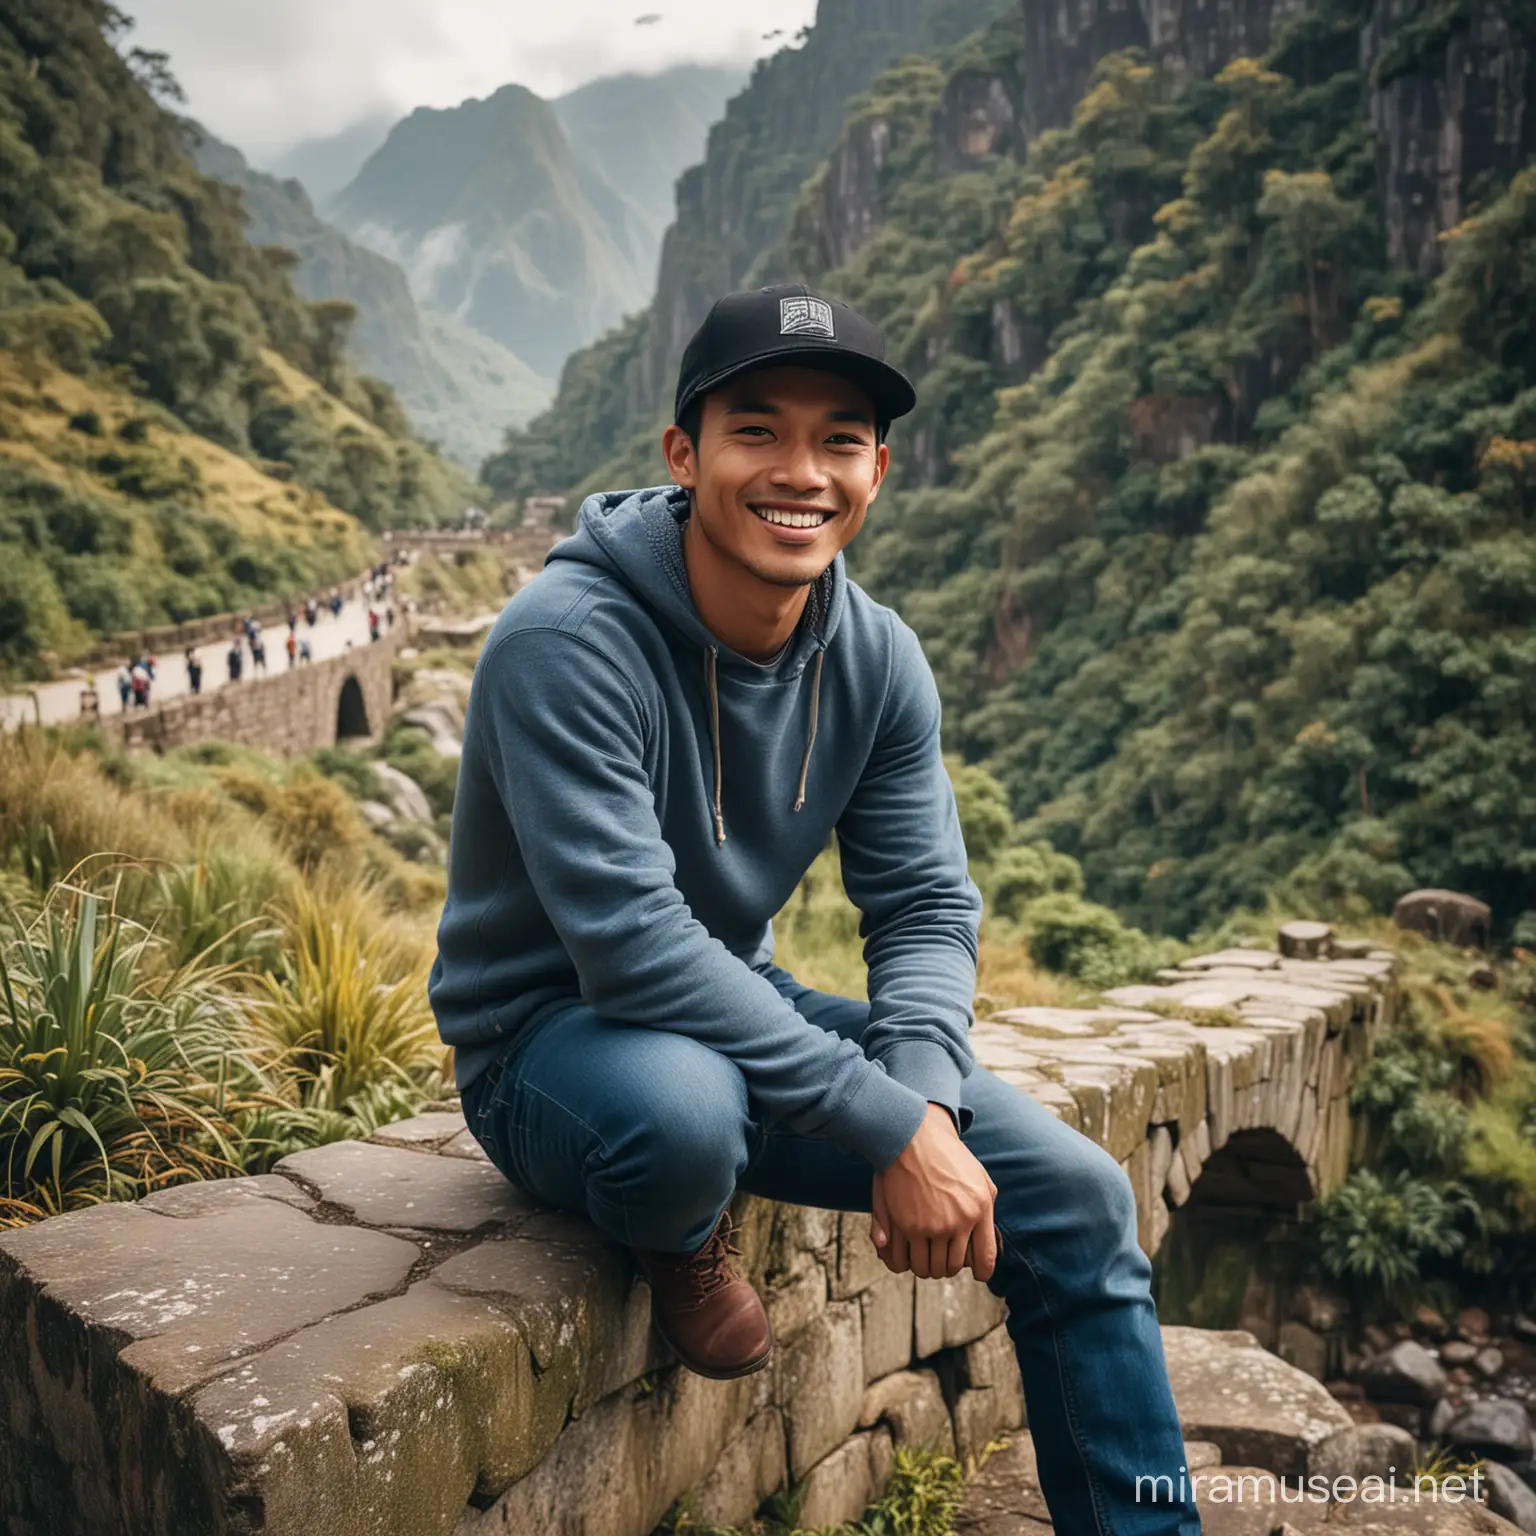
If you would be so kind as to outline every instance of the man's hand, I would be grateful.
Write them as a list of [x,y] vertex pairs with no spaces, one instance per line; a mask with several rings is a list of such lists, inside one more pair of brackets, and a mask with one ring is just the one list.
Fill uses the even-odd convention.
[[997,1189],[979,1162],[963,1144],[947,1109],[933,1103],[911,1142],[889,1167],[873,1175],[871,1236],[887,1267],[894,1273],[912,1272],[923,1279],[955,1276],[969,1264],[977,1280],[985,1281],[992,1275],[997,1254],[992,1208]]

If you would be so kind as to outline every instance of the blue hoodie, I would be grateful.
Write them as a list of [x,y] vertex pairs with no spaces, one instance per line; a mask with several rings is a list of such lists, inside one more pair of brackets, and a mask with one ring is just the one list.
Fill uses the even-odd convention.
[[[509,602],[487,638],[472,681],[450,843],[448,891],[428,990],[443,1040],[455,1047],[457,1084],[463,1089],[530,1023],[579,997],[607,1019],[688,1035],[738,1065],[761,1112],[794,1131],[826,1139],[884,1169],[910,1140],[931,1101],[947,1106],[966,1129],[959,1088],[973,1061],[969,1042],[981,898],[970,877],[952,788],[940,756],[940,698],[913,630],[847,579],[841,553],[812,586],[803,618],[780,656],[763,665],[727,647],[702,623],[691,598],[681,544],[689,508],[686,492],[667,487],[588,497],[574,533],[549,551],[543,571]],[[861,1046],[806,1022],[764,974],[774,950],[771,922],[835,829],[846,893],[860,910],[872,1016]]]

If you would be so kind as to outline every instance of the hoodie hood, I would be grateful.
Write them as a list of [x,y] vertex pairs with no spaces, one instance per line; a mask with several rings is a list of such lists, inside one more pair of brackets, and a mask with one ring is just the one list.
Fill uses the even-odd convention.
[[[683,552],[683,537],[691,506],[687,490],[671,485],[629,491],[598,493],[586,498],[579,511],[575,533],[552,547],[544,561],[573,560],[593,566],[624,584],[657,619],[700,653],[709,714],[714,764],[713,805],[714,835],[717,846],[726,840],[721,806],[723,775],[720,740],[718,678],[720,671],[760,674],[765,666],[730,648],[706,627],[693,603]],[[812,667],[811,705],[794,810],[801,810],[816,732],[823,656],[837,630],[847,605],[847,581],[842,551],[813,583],[803,616],[782,655],[769,664],[792,676]]]

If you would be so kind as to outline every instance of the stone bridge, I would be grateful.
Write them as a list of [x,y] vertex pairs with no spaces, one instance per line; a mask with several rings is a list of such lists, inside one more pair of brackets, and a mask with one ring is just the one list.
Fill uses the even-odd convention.
[[402,622],[375,641],[355,645],[337,656],[271,673],[204,694],[178,696],[150,709],[103,716],[100,724],[126,744],[161,750],[214,740],[255,747],[280,755],[296,755],[341,742],[362,743],[377,740],[387,726],[393,694],[392,661],[408,627]]
[[[649,1325],[649,1296],[627,1256],[581,1221],[540,1208],[510,1187],[482,1157],[456,1109],[445,1106],[373,1136],[290,1155],[272,1175],[166,1189],[134,1205],[101,1205],[0,1236],[0,1316],[12,1343],[0,1356],[7,1434],[0,1438],[0,1528],[84,1536],[646,1536],[679,1496],[703,1524],[742,1522],[779,1487],[802,1489],[802,1526],[851,1518],[883,1482],[901,1442],[972,1452],[1023,1417],[1021,1389],[996,1298],[970,1277],[923,1282],[885,1272],[867,1236],[868,1217],[739,1200],[744,1260],[766,1297],[780,1346],[772,1368],[737,1382],[711,1382],[675,1367]],[[1190,960],[1152,986],[1121,989],[1091,1009],[1018,1009],[976,1024],[978,1057],[1117,1156],[1136,1188],[1143,1244],[1153,1251],[1193,1207],[1283,1215],[1343,1178],[1349,1150],[1348,1087],[1396,1007],[1395,959],[1365,943],[1333,942],[1322,929],[1309,960],[1244,948]],[[1319,1384],[1234,1335],[1170,1328],[1168,1357],[1187,1438],[1288,1473],[1351,1470],[1355,1429]],[[1237,1357],[1286,1374],[1280,1384],[1232,1369]]]

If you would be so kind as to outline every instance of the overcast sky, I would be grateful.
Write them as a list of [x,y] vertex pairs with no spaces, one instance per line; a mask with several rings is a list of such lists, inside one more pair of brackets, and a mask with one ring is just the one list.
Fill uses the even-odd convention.
[[[551,97],[597,77],[630,69],[649,73],[681,61],[747,63],[784,45],[815,16],[815,0],[121,0],[137,25],[125,44],[166,51],[189,100],[186,111],[260,161],[305,138],[333,133],[381,110],[401,115],[418,105],[448,106],[514,81]],[[659,18],[636,26],[646,14]]]

